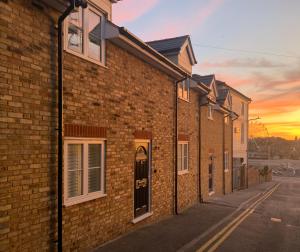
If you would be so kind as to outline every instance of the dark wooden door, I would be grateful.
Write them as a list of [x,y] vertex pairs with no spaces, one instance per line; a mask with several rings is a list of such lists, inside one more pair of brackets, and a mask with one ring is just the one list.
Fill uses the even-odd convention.
[[134,198],[134,213],[135,217],[141,216],[149,211],[149,158],[147,144],[137,144],[135,160],[135,171]]

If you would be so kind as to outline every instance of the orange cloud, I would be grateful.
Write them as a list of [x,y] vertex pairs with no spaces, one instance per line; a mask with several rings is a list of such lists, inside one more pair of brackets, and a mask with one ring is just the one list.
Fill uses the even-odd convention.
[[126,1],[121,1],[116,4],[113,5],[113,21],[119,25],[124,23],[133,21],[135,20],[149,11],[153,8],[158,4],[159,0],[124,0]]

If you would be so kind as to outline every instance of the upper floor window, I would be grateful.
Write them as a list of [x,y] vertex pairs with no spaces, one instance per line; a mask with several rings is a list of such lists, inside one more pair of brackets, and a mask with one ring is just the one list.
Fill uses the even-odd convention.
[[189,85],[190,87],[189,79],[187,79],[179,83],[178,84],[178,97],[180,98],[188,101],[189,99]]
[[245,105],[242,101],[241,106],[241,115],[243,116],[245,112]]
[[65,39],[66,50],[78,56],[83,57],[96,63],[104,64],[104,51],[105,43],[103,37],[104,20],[105,18],[103,14],[100,11],[89,5],[86,9],[79,8],[75,9],[69,16],[67,19],[65,34],[66,34]]
[[227,172],[229,169],[229,153],[230,152],[226,151],[224,153],[224,170]]
[[208,105],[208,119],[213,120],[213,106],[212,105]]
[[64,169],[65,171],[64,176],[65,180],[64,181],[65,187],[64,194],[65,204],[68,205],[75,204],[100,197],[104,195],[104,177],[105,161],[104,163],[105,155],[105,142],[95,139],[82,139],[79,138],[75,139],[65,139],[64,158]]
[[241,144],[244,144],[245,140],[245,130],[244,123],[241,123],[241,136],[240,134],[241,138]]
[[179,142],[178,145],[178,171],[179,173],[188,171],[188,142]]
[[225,124],[229,124],[229,115],[228,115],[227,116],[226,115],[224,119],[225,123]]

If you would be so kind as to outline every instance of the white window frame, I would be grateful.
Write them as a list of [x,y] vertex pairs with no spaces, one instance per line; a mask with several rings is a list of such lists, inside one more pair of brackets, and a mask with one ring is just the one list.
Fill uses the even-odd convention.
[[[181,149],[182,147],[181,156],[181,167],[184,167],[184,145],[187,145],[187,167],[184,169],[180,169],[179,171],[179,167],[177,167],[178,173],[178,175],[182,175],[188,173],[189,171],[189,142],[187,141],[178,141],[178,151],[180,147]],[[176,154],[178,155],[178,153]],[[180,157],[176,157],[178,158]],[[178,163],[177,164],[178,166]]]
[[208,106],[208,118],[209,120],[213,120],[213,107],[210,103]]
[[229,116],[227,116],[229,115],[225,116],[224,121],[225,119],[225,124],[228,125],[229,125]]
[[227,172],[229,171],[229,153],[230,152],[226,151],[224,153],[224,171]]
[[[182,81],[177,84],[178,86],[178,98],[179,98],[183,100],[189,102],[190,94],[190,79],[185,79],[187,80]],[[186,87],[187,91],[187,97],[184,96],[184,87]]]
[[243,102],[241,102],[241,116],[244,116],[245,114],[245,103]]
[[[64,206],[68,206],[81,203],[106,196],[105,191],[105,160],[106,156],[105,153],[106,147],[106,143],[105,139],[85,138],[65,138],[64,141]],[[83,193],[82,195],[69,198],[68,195],[68,160],[67,156],[68,152],[68,144],[83,144]],[[101,164],[101,168],[102,166],[101,172],[100,191],[89,193],[88,190],[88,144],[102,144],[102,151],[101,155],[102,157]]]
[[[88,3],[88,7],[82,10],[83,16],[82,20],[83,44],[82,53],[77,52],[73,50],[68,47],[68,31],[69,17],[67,17],[64,23],[64,50],[69,53],[89,61],[101,66],[106,67],[105,43],[104,34],[105,22],[107,14],[106,14],[98,8],[93,4],[89,2]],[[101,57],[98,61],[88,56],[88,23],[87,14],[89,10],[99,15],[101,24]]]

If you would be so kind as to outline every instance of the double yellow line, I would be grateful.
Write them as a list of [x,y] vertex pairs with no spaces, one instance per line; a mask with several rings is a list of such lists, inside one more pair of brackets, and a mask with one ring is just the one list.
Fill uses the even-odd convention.
[[232,221],[228,224],[220,231],[198,249],[197,252],[205,252],[203,251],[211,252],[215,251],[230,235],[247,217],[253,213],[255,209],[258,205],[269,197],[270,197],[273,192],[278,188],[280,184],[276,184],[275,186],[271,188],[268,192],[263,195],[257,200],[253,203],[238,216]]

